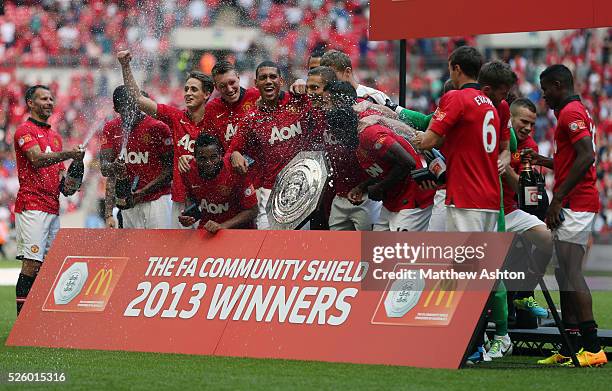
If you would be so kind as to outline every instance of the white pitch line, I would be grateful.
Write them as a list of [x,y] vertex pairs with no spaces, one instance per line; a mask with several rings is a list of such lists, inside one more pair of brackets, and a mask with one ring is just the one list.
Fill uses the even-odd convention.
[[0,268],[0,286],[15,286],[17,282],[21,268]]

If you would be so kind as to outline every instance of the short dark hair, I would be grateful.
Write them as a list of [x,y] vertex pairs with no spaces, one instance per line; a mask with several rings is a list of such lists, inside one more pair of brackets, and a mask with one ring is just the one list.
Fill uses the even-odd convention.
[[449,58],[449,63],[453,66],[458,65],[466,76],[476,79],[483,64],[483,55],[476,49],[469,46],[461,46],[452,52]]
[[217,76],[225,74],[231,71],[236,71],[236,69],[234,65],[228,61],[222,60],[223,61],[218,61],[213,67],[211,71],[211,74],[213,78]]
[[343,104],[351,105],[355,103],[357,98],[357,94],[355,89],[349,82],[343,81],[333,81],[326,84],[323,90],[330,93],[332,99],[337,99]]
[[37,89],[43,89],[49,91],[51,90],[48,86],[37,84],[38,85],[31,86],[26,89],[25,96],[25,102],[27,106],[27,102],[33,99]]
[[282,77],[282,73],[280,67],[277,63],[272,61],[267,60],[262,62],[256,67],[255,77],[257,78],[260,69],[265,67],[274,68],[276,69],[280,77]]
[[503,86],[512,87],[517,81],[517,76],[512,70],[509,64],[499,61],[491,61],[482,66],[478,75],[478,82],[482,85],[488,85],[494,88],[497,88]]
[[308,72],[308,76],[320,76],[326,84],[330,82],[338,80],[335,72],[332,68],[325,66],[319,66],[312,69]]
[[324,46],[316,46],[312,51],[309,58],[319,58],[323,57],[324,53],[325,53],[324,48]]
[[442,93],[445,94],[450,91],[455,90],[456,90],[456,88],[453,83],[451,79],[449,79],[444,83]]
[[127,105],[136,103],[127,86],[123,85],[119,85],[121,86],[116,87],[113,93],[113,103],[115,111],[118,111],[119,108],[123,108]]
[[515,108],[523,107],[535,114],[537,113],[537,109],[535,105],[532,101],[527,98],[522,97],[514,100],[510,106],[511,113],[512,112],[517,109]]
[[202,72],[198,71],[193,71],[191,72],[190,72],[185,80],[185,82],[192,78],[200,81],[201,82],[202,90],[207,92],[212,93],[214,89],[214,84],[212,78]]
[[346,54],[338,50],[329,50],[322,55],[320,66],[328,66],[338,71],[343,71],[348,68],[352,68],[350,57]]
[[574,86],[574,82],[572,73],[565,65],[559,64],[554,64],[545,69],[540,75],[540,81],[547,80],[558,81],[561,85],[561,86],[571,90],[573,90]]
[[218,138],[206,132],[202,132],[197,136],[195,143],[195,148],[207,147],[212,145],[216,146],[221,156],[225,153],[222,145]]

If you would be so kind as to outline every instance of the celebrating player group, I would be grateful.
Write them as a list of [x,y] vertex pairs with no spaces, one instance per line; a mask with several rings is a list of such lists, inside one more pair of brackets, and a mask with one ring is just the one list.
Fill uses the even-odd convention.
[[[599,206],[594,163],[595,128],[589,114],[574,91],[573,75],[564,65],[552,65],[540,74],[540,83],[546,101],[557,117],[553,157],[540,156],[531,135],[536,119],[536,107],[530,100],[509,94],[518,79],[508,64],[498,61],[484,63],[483,57],[474,47],[458,47],[447,60],[450,77],[435,113],[420,113],[396,105],[385,93],[357,83],[349,56],[335,49],[309,58],[308,80],[297,80],[288,87],[278,64],[267,60],[256,66],[254,88],[244,89],[233,63],[218,61],[209,75],[195,71],[188,74],[184,86],[184,109],[155,102],[137,83],[130,66],[131,52],[122,50],[117,56],[125,83],[113,91],[113,106],[118,116],[103,127],[100,155],[102,176],[107,177],[106,206],[107,227],[158,229],[202,229],[214,234],[223,229],[269,229],[271,224],[266,206],[278,182],[276,178],[300,151],[323,151],[332,172],[317,207],[302,229],[401,231],[515,232],[523,236],[528,251],[536,261],[529,269],[531,274],[519,291],[507,292],[500,288],[491,308],[496,327],[494,340],[478,346],[468,362],[486,361],[509,354],[513,347],[507,332],[508,302],[535,317],[547,316],[547,311],[536,304],[532,293],[549,262],[553,259],[561,292],[562,319],[574,347],[583,345],[577,356],[581,365],[599,365],[608,361],[599,344],[589,291],[580,267]],[[58,197],[76,192],[73,182],[66,179],[64,161],[82,162],[83,150],[63,151],[60,136],[47,125],[55,103],[47,86],[31,86],[25,98],[31,117],[14,133],[20,186],[15,209],[19,257],[24,262],[17,286],[17,309],[21,308],[58,228]],[[537,165],[554,170],[554,186],[549,206],[545,191],[525,185],[522,174]],[[539,363],[571,365],[569,345]],[[112,213],[114,207],[120,210],[118,223]]]

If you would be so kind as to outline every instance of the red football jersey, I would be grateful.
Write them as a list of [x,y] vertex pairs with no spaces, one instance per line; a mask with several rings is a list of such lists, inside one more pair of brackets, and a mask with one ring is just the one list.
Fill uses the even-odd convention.
[[263,110],[258,106],[247,115],[237,134],[233,137],[229,151],[239,151],[254,158],[261,174],[262,188],[271,189],[279,172],[301,151],[314,150],[321,150],[323,129],[316,125],[311,112],[312,107],[306,95],[292,95],[288,93],[282,93],[278,107],[271,111]]
[[207,103],[203,123],[205,124],[204,131],[217,137],[221,142],[224,149],[228,150],[232,138],[237,132],[240,122],[248,112],[255,108],[255,103],[260,96],[259,90],[255,88],[246,89],[240,88],[240,97],[238,101],[232,104],[226,102],[220,97],[213,99]]
[[[223,158],[223,167],[217,176],[212,179],[206,179],[200,176],[196,161],[192,159],[190,171],[182,174],[188,197],[198,203],[203,214],[198,227],[202,228],[209,220],[222,223],[234,217],[241,212],[257,205],[257,199],[254,187],[248,175],[244,176],[239,174],[232,169],[228,154]],[[254,222],[244,226],[238,228],[254,228]]]
[[[517,145],[517,151],[511,154],[510,168],[520,175],[520,172],[522,168],[521,159],[521,151],[528,148],[534,150],[537,154],[538,150],[538,146],[531,136],[526,137],[523,141],[519,141]],[[503,188],[503,192],[504,214],[506,215],[519,208],[516,196],[516,193],[510,185],[509,186],[504,178],[502,181]]]
[[[346,198],[349,192],[355,187],[368,179],[367,172],[355,168],[354,160],[355,156],[355,151],[340,143],[329,130],[325,129],[323,133],[323,139],[328,158],[333,171],[332,174],[333,182],[332,182],[335,194]],[[382,115],[379,111],[369,109],[357,114],[360,119],[373,115]],[[364,101],[358,97],[357,102]]]
[[44,168],[35,168],[27,158],[25,152],[37,144],[43,153],[58,152],[62,151],[62,141],[60,135],[48,125],[30,118],[16,129],[14,136],[14,142],[19,183],[20,187],[17,194],[15,205],[15,213],[20,213],[26,210],[35,210],[57,215],[59,214],[59,194],[60,172],[66,168],[62,162]]
[[333,186],[335,194],[343,197],[347,197],[348,192],[368,178],[367,174],[363,171],[355,168],[355,151],[339,142],[330,131],[326,129],[323,134],[325,148],[332,170]]
[[447,161],[446,205],[453,205],[460,208],[492,210],[500,210],[500,188],[497,164],[500,135],[499,116],[490,99],[481,93],[477,84],[469,83],[459,90],[450,91],[442,96],[439,107],[434,114],[430,124],[430,129],[440,136],[446,136],[444,151]]
[[[593,153],[596,154],[596,130],[591,117],[578,96],[570,98],[569,102],[564,105],[559,112],[555,112],[558,121],[554,136],[554,176],[555,182],[553,191],[556,192],[559,187],[565,180],[576,158],[576,153],[572,145],[584,137],[591,136],[593,143]],[[596,186],[596,171],[594,163],[580,181],[563,201],[563,206],[577,212],[592,212],[597,213],[599,209],[599,198]]]
[[512,126],[511,119],[510,107],[506,100],[502,100],[496,108],[498,112],[500,124],[501,140],[502,142],[510,140],[510,130]]
[[193,155],[195,141],[200,132],[204,129],[204,118],[197,124],[192,121],[187,110],[181,110],[175,107],[162,104],[158,104],[156,118],[167,125],[171,130],[174,148],[173,176],[172,187],[172,199],[176,202],[185,202],[185,191],[181,175],[178,169],[178,160],[181,155]]
[[[139,175],[138,189],[142,188],[160,175],[162,170],[161,155],[172,152],[172,138],[169,127],[164,123],[146,115],[130,133],[126,149],[120,150],[123,138],[123,131],[121,127],[121,118],[114,119],[105,124],[101,141],[101,149],[112,149],[115,158],[120,157],[124,159],[130,181]],[[143,198],[145,202],[156,200],[161,196],[170,193],[170,184]]]
[[[419,156],[410,144],[402,137],[396,134],[392,130],[380,125],[372,125],[364,129],[359,135],[359,146],[356,152],[357,158],[361,166],[370,177],[383,179],[392,170],[392,163],[385,159],[385,155],[391,146],[397,142],[413,157],[416,163],[416,168],[422,168],[423,166]],[[417,207],[421,208],[425,208],[433,204],[434,191],[424,191],[420,189],[416,183],[409,175],[406,178],[387,191],[383,203],[384,207],[393,212]]]

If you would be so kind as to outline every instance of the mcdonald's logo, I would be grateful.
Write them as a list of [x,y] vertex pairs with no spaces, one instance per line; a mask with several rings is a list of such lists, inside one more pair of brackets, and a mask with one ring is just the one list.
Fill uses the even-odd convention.
[[101,268],[96,274],[86,290],[85,295],[89,295],[91,290],[93,286],[97,280],[98,283],[94,291],[94,294],[98,294],[103,284],[106,283],[105,287],[102,294],[104,296],[106,296],[113,278],[113,269],[109,269]]
[[437,291],[437,297],[432,305],[436,306],[440,306],[443,302],[446,295],[448,293],[447,299],[444,305],[446,308],[450,308],[452,304],[455,294],[457,287],[457,281],[453,279],[446,279],[442,280],[438,280],[431,290],[427,296],[423,306],[425,308],[429,307]]

